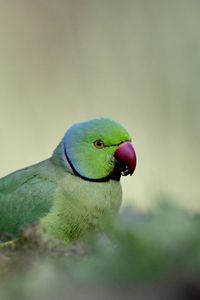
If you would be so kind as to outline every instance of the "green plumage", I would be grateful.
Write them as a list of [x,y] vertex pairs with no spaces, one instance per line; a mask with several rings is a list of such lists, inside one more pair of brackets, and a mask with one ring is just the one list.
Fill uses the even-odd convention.
[[51,169],[49,160],[45,161],[30,167],[15,172],[5,177],[0,180],[0,232],[6,232],[17,233],[20,228],[33,222],[48,213],[52,205],[53,201],[55,197],[56,185],[54,181],[51,178],[48,173]]
[[[1,179],[0,180],[0,232],[8,232],[17,234],[20,228],[24,227],[33,222],[40,220],[47,233],[57,238],[65,240],[70,240],[79,238],[84,232],[97,226],[102,215],[112,212],[117,212],[120,206],[122,198],[122,194],[120,181],[114,180],[108,180],[104,182],[98,182],[85,180],[73,172],[66,160],[64,149],[64,141],[63,139],[54,152],[51,158],[34,165],[15,172]],[[108,148],[108,152],[104,154],[107,160],[108,158],[110,166],[113,162],[113,154],[117,146],[116,145]],[[109,134],[113,139],[113,132],[106,133],[104,129],[101,133],[101,140],[106,136],[109,143]],[[121,128],[119,139],[115,135],[115,143],[120,144],[123,137],[123,127],[119,127]],[[89,153],[86,145],[85,154],[82,152],[81,162],[85,157],[89,158]],[[124,128],[124,140],[131,139]],[[90,170],[95,161],[88,160],[88,166],[90,163]],[[79,145],[78,140],[73,145],[76,152],[75,144]],[[88,143],[94,140],[93,135]],[[95,176],[96,176],[98,168],[95,168]],[[92,135],[92,127],[89,134]],[[113,121],[110,121],[114,127]],[[82,138],[84,141],[84,132]],[[94,132],[95,138],[97,134]]]

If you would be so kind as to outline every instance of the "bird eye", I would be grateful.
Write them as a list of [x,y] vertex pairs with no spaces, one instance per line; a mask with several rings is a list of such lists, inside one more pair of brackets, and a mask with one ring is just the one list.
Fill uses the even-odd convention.
[[99,149],[105,148],[104,147],[104,142],[101,140],[98,140],[94,141],[94,146]]

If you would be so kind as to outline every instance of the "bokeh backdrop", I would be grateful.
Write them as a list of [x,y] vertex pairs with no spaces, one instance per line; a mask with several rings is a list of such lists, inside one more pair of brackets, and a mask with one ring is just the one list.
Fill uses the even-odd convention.
[[1,0],[0,7],[0,176],[49,157],[68,127],[73,123],[94,117],[105,116],[113,118],[123,124],[131,133],[138,156],[138,165],[134,176],[122,180],[124,195],[124,205],[131,203],[145,209],[153,204],[161,196],[171,199],[180,205],[194,209],[200,209],[200,193],[199,189],[200,173],[199,147],[200,143],[200,22],[200,1],[176,0],[58,0],[25,0],[11,1]]

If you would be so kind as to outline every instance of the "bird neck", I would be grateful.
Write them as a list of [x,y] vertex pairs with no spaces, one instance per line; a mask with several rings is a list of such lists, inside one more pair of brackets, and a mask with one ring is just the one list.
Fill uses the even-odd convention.
[[56,148],[53,153],[51,159],[54,164],[60,167],[64,168],[70,173],[74,175],[74,172],[71,167],[68,161],[67,160],[66,156],[64,152],[64,144],[62,139],[61,141]]

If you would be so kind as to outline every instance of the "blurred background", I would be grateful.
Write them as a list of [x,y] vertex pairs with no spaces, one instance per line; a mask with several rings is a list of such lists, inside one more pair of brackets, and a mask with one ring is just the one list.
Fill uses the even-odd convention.
[[0,5],[0,137],[1,141],[0,154],[0,176],[49,157],[68,127],[73,123],[100,116],[110,117],[122,123],[131,133],[138,157],[138,167],[133,177],[123,178],[124,205],[131,203],[143,209],[151,207],[160,196],[166,197],[187,208],[200,210],[200,193],[199,189],[200,169],[199,151],[200,141],[200,124],[199,120],[200,110],[200,20],[199,15],[200,1],[158,0],[56,0],[25,0],[11,1],[1,0]]

